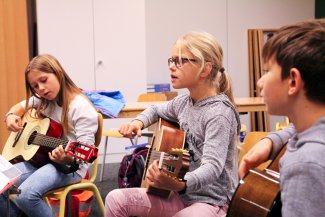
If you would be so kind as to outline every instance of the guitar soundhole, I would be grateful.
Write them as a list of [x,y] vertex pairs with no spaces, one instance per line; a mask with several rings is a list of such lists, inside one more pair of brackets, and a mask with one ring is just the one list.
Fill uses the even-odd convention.
[[33,131],[30,136],[28,140],[28,145],[32,144],[33,143],[35,138],[36,138],[37,132],[38,131]]

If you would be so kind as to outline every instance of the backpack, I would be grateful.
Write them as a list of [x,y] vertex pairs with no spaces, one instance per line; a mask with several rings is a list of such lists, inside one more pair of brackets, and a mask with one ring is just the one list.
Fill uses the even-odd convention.
[[120,164],[120,167],[118,173],[118,184],[119,188],[125,188],[140,187],[143,175],[143,173],[145,169],[145,164],[148,151],[148,148],[144,146],[140,146],[140,147],[134,149],[134,151],[130,154],[124,156]]

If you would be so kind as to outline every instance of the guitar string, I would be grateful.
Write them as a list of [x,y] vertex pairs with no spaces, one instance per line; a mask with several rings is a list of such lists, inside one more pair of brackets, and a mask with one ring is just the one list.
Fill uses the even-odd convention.
[[63,145],[64,148],[68,143],[68,141],[62,139],[50,137],[39,133],[35,133],[37,134],[33,137],[35,137],[33,141],[33,142],[44,145],[48,147],[54,148],[60,145]]
[[[33,143],[44,146],[49,147],[54,149],[60,145],[63,145],[64,149],[66,147],[69,141],[53,137],[48,136],[43,134],[37,133],[34,136],[32,133],[31,137],[34,137],[32,143]],[[74,152],[73,156],[81,160],[83,160],[91,153],[90,150],[90,145],[89,147],[85,147],[85,148],[89,148],[87,150],[85,149],[80,150],[80,148],[75,154]],[[86,150],[87,152],[82,151],[82,150]],[[81,144],[79,143],[78,143],[79,145]],[[84,145],[82,146],[83,148],[84,146]],[[76,151],[75,149],[74,151]]]
[[[159,159],[160,159],[161,155],[162,152],[154,151],[152,151],[154,152],[148,155],[149,159],[148,163],[151,164],[154,160]],[[163,159],[164,160],[172,159],[170,158],[175,156],[176,155],[165,153]],[[183,153],[178,154],[181,155],[183,155]]]
[[[34,137],[31,143],[33,143],[44,146],[52,148],[55,148],[59,146],[59,145],[63,145],[64,149],[68,144],[70,142],[66,140],[53,137],[52,137],[38,133],[35,134],[37,135],[31,135],[31,137]],[[82,150],[88,151],[92,149],[95,149],[95,147],[90,145],[79,143],[77,143],[79,152]],[[75,146],[74,146],[75,148],[77,147]]]
[[[167,163],[164,162],[166,161],[163,161],[162,166],[165,166],[162,168],[167,168],[167,169],[166,173],[167,171],[170,175],[172,173],[176,174],[181,172],[183,170],[179,169],[174,171],[172,171],[169,169],[168,169],[171,165]],[[160,159],[161,152],[154,151],[153,156],[153,158],[150,157],[149,161],[146,162],[149,164],[153,163],[154,160],[159,159]],[[168,159],[170,159],[170,156],[175,156],[167,153],[165,153],[166,157],[163,157],[163,160]],[[179,174],[174,177],[175,178],[180,178],[179,175],[181,174]],[[149,153],[148,158],[150,155]],[[177,169],[177,167],[174,168]]]

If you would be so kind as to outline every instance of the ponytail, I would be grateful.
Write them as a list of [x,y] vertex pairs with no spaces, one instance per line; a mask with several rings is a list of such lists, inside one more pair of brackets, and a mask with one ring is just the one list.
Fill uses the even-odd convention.
[[217,93],[224,93],[229,99],[234,106],[236,106],[235,103],[233,95],[231,79],[227,71],[222,67],[219,71],[218,73],[217,80]]

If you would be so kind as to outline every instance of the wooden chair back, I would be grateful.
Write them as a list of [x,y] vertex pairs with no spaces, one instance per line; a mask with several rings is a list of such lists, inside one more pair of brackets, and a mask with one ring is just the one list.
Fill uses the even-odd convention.
[[[103,118],[101,113],[98,113],[98,127],[97,131],[95,135],[95,142],[94,144],[97,148],[101,142],[103,129]],[[90,181],[93,182],[95,181],[97,175],[98,167],[98,156],[95,161],[93,163],[91,172]]]
[[[97,187],[94,183],[95,180],[97,175],[98,162],[98,158],[95,158],[97,159],[93,162],[93,166],[91,171],[91,175],[89,179],[82,179],[81,182],[56,189],[54,189],[48,192],[43,195],[43,199],[47,202],[48,205],[50,205],[48,198],[55,198],[59,200],[60,200],[59,217],[64,217],[65,215],[65,208],[67,195],[71,195],[72,190],[85,190],[92,191],[96,200],[97,201],[102,214],[102,216],[104,216],[105,210],[104,204],[101,197],[100,193]],[[102,115],[98,112],[98,127],[97,131],[95,135],[95,146],[98,147],[101,141],[102,135],[103,123],[103,119]],[[70,199],[71,201],[71,196]]]
[[[247,133],[241,146],[240,145],[239,158],[239,162],[241,161],[243,156],[260,140],[269,134],[268,132],[256,131],[252,131],[254,132],[249,132]],[[270,162],[268,160],[268,162],[261,164],[258,168],[262,169],[266,168],[267,164],[268,166]]]
[[137,101],[139,102],[156,101],[167,101],[167,97],[164,93],[160,92],[156,92],[158,93],[144,93],[139,95]]

